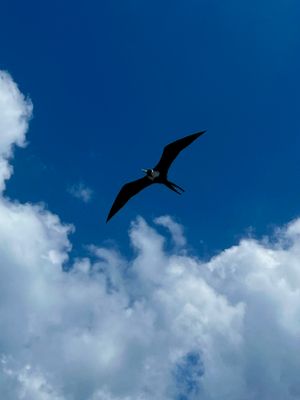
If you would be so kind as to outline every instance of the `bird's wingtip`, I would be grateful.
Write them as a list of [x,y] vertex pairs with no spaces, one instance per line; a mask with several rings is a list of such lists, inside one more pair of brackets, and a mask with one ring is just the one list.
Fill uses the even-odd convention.
[[205,134],[207,130],[205,129],[206,130],[199,131],[191,135],[191,136],[195,136],[193,137],[197,138],[204,134],[204,132]]

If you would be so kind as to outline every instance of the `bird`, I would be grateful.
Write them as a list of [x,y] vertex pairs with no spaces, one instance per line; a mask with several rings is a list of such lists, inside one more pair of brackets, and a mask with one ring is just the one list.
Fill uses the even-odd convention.
[[155,183],[163,184],[178,194],[181,194],[185,191],[180,186],[168,180],[168,172],[171,165],[178,155],[184,149],[200,136],[206,132],[205,130],[184,137],[170,143],[164,147],[161,157],[159,161],[153,169],[141,169],[145,174],[145,176],[139,179],[127,183],[122,187],[114,201],[107,217],[106,223],[135,195],[147,187]]

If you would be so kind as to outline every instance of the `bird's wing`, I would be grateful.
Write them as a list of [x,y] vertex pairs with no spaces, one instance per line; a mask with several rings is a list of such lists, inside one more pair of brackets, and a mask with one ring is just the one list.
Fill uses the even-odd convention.
[[144,177],[139,179],[125,184],[121,189],[116,198],[111,208],[106,221],[107,222],[111,219],[113,215],[117,213],[128,201],[129,199],[138,193],[143,189],[152,184],[153,182],[146,176]]
[[166,175],[169,168],[172,163],[181,151],[193,142],[193,141],[206,132],[207,131],[202,131],[197,133],[186,136],[171,143],[165,146],[161,157],[159,162],[158,163],[154,168],[154,170],[158,170],[161,174],[165,174]]

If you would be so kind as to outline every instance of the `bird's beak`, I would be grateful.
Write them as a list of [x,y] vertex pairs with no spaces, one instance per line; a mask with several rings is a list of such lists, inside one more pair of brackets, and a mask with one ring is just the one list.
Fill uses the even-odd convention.
[[142,173],[143,171],[146,175],[147,173],[147,169],[142,169]]

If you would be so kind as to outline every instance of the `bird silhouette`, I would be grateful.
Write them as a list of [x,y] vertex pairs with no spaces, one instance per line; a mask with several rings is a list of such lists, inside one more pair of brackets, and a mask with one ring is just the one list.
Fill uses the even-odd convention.
[[155,183],[163,184],[178,194],[182,194],[185,191],[181,187],[174,183],[169,181],[167,177],[169,169],[172,163],[181,151],[189,145],[200,136],[207,131],[202,131],[184,137],[166,145],[164,148],[160,159],[156,166],[152,169],[141,169],[146,175],[140,179],[127,183],[122,187],[115,200],[111,208],[106,221],[107,223],[128,201],[128,200],[145,188]]

